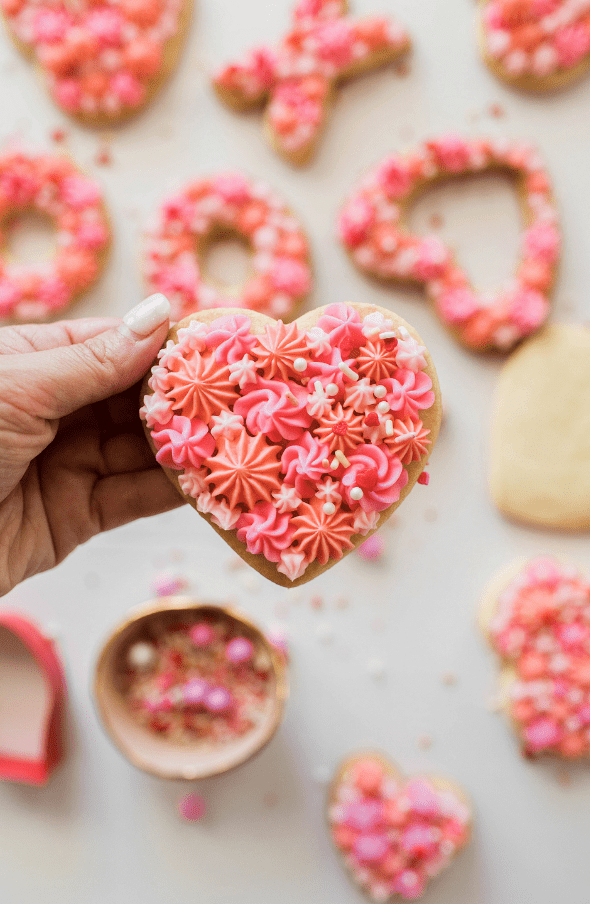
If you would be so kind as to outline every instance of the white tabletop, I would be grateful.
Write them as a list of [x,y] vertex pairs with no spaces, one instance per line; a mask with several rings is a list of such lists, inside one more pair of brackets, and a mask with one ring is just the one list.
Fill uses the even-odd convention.
[[[476,806],[474,843],[427,894],[436,904],[554,904],[558,900],[587,901],[590,776],[587,768],[524,762],[503,720],[489,709],[497,669],[475,626],[478,595],[494,573],[519,556],[554,553],[588,568],[588,537],[543,533],[508,524],[491,505],[486,488],[488,428],[492,392],[500,364],[462,352],[435,319],[420,294],[375,285],[356,273],[334,239],[336,210],[360,173],[387,153],[443,132],[528,138],[537,143],[552,174],[564,225],[564,256],[555,298],[555,319],[584,320],[590,316],[590,167],[590,77],[557,96],[538,99],[515,94],[494,79],[480,62],[474,37],[475,2],[463,0],[354,0],[357,13],[393,12],[410,28],[415,44],[409,76],[400,77],[390,68],[354,81],[341,91],[317,158],[306,170],[293,171],[267,148],[257,115],[239,116],[218,104],[209,84],[209,71],[259,41],[277,39],[286,29],[291,0],[199,0],[186,54],[167,87],[143,116],[106,136],[114,163],[99,168],[93,161],[105,138],[66,121],[6,36],[0,34],[0,138],[5,142],[16,137],[33,149],[50,147],[50,130],[64,126],[73,158],[103,184],[115,228],[114,252],[103,280],[77,307],[76,315],[123,314],[142,294],[138,260],[141,226],[163,197],[192,177],[232,166],[268,180],[298,212],[312,239],[317,279],[311,306],[351,299],[389,306],[415,325],[428,345],[438,368],[448,416],[431,464],[431,486],[417,487],[383,533],[388,552],[381,564],[367,564],[354,554],[299,592],[279,589],[247,569],[229,570],[232,552],[190,508],[136,524],[89,542],[53,572],[29,580],[3,601],[58,627],[69,679],[72,734],[68,759],[46,789],[0,785],[0,900],[9,904],[122,904],[199,901],[209,904],[314,904],[359,902],[332,849],[324,824],[325,780],[343,756],[370,745],[388,753],[407,773],[423,770],[448,775],[463,784]],[[265,625],[282,624],[292,648],[292,694],[283,728],[260,757],[225,778],[202,783],[210,814],[198,825],[181,822],[174,807],[187,786],[161,782],[134,770],[105,738],[95,717],[89,689],[96,653],[107,632],[132,606],[150,598],[153,578],[167,568],[188,576],[199,596],[210,601],[232,599]],[[441,189],[420,202],[413,222],[425,229],[432,211],[445,216],[443,235],[453,240],[480,286],[491,287],[509,275],[516,259],[519,224],[517,206],[508,183],[485,177],[477,183]],[[376,659],[385,665],[382,680],[370,673]],[[444,673],[456,674],[455,686],[443,684]]]

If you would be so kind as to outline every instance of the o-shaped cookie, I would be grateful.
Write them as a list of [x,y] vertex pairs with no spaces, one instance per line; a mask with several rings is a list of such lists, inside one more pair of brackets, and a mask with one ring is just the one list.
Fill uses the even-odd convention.
[[21,213],[32,210],[48,217],[55,223],[57,252],[52,262],[35,264],[18,264],[9,260],[5,252],[0,258],[0,321],[34,321],[46,319],[69,305],[95,281],[105,261],[110,238],[109,226],[99,187],[77,169],[68,158],[61,156],[28,156],[23,153],[7,153],[0,157],[0,243],[7,226]]
[[[366,175],[346,202],[338,218],[339,237],[355,264],[369,275],[383,279],[423,284],[441,320],[464,346],[475,351],[507,351],[541,326],[549,312],[548,296],[553,284],[561,246],[557,214],[552,198],[549,178],[535,150],[524,144],[485,140],[465,140],[454,136],[429,141],[409,155],[392,154]],[[450,250],[438,237],[413,235],[403,222],[413,201],[430,186],[449,178],[484,172],[508,173],[515,177],[525,226],[517,271],[510,283],[494,293],[478,294]]]
[[47,84],[54,101],[66,112],[90,124],[101,125],[120,120],[138,111],[151,99],[176,64],[192,6],[191,0],[80,0],[74,3],[69,0],[0,0],[0,7],[15,43],[25,53],[33,57]]
[[[311,289],[312,279],[308,241],[298,220],[277,194],[261,182],[249,180],[239,173],[225,173],[194,181],[162,205],[156,224],[148,233],[144,259],[144,274],[150,291],[165,293],[172,303],[172,319],[179,320],[195,311],[212,308],[241,307],[289,320],[295,309],[306,297]],[[244,285],[229,288],[216,285],[203,276],[203,256],[213,242],[233,237],[245,241],[251,253],[251,275]]]
[[480,0],[482,6],[480,32],[480,41],[485,62],[496,76],[519,88],[534,91],[552,90],[562,88],[585,73],[590,66],[590,0]]

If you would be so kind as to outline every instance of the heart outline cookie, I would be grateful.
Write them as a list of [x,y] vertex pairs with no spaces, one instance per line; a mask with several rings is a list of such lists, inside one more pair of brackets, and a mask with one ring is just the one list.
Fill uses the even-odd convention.
[[500,669],[499,685],[501,706],[519,742],[523,756],[534,757],[544,754],[573,759],[589,756],[590,750],[590,581],[574,569],[548,557],[538,557],[525,563],[521,561],[504,570],[487,588],[480,609],[480,626],[491,648],[498,658]]
[[[244,560],[273,582],[291,588],[312,579],[353,549],[382,524],[403,501],[421,476],[437,437],[441,418],[440,392],[434,364],[416,332],[397,315],[371,304],[331,305],[309,312],[287,327],[259,313],[235,309],[207,310],[191,315],[174,328],[142,390],[142,415],[149,444],[176,488]],[[231,354],[235,362],[219,368],[214,359],[221,348],[220,356]],[[376,397],[366,372],[378,374],[379,389]],[[184,356],[180,342],[197,364],[177,363]],[[180,475],[188,455],[194,463]],[[193,404],[195,394],[204,401],[201,408]],[[190,416],[173,421],[182,410]],[[276,380],[274,367],[284,379]]]
[[386,902],[396,895],[405,900],[414,900],[422,896],[427,887],[470,841],[472,816],[470,801],[459,786],[438,776],[418,775],[406,779],[394,764],[380,753],[369,751],[348,757],[337,770],[328,792],[327,809],[328,824],[333,844],[350,878],[373,901]]
[[[30,4],[30,0],[2,0],[0,8],[13,41],[22,54],[34,62],[54,102],[65,112],[84,124],[97,127],[111,125],[128,119],[149,104],[176,67],[192,15],[192,0],[99,0],[84,0],[76,12],[63,0]],[[31,4],[35,13],[28,11]]]
[[478,31],[481,53],[486,64],[496,77],[516,88],[532,92],[547,92],[559,90],[583,77],[590,67],[590,3],[576,5],[563,0],[479,0],[480,6]]
[[[561,244],[557,214],[553,201],[550,180],[535,150],[527,144],[498,140],[470,139],[449,135],[427,141],[409,154],[394,153],[383,160],[362,178],[341,209],[338,220],[338,237],[356,267],[368,275],[387,282],[421,286],[442,323],[461,344],[473,351],[506,353],[517,343],[540,327],[549,314],[549,298],[555,279]],[[521,256],[515,278],[503,287],[491,293],[478,293],[450,249],[435,235],[414,235],[407,226],[407,214],[415,198],[440,182],[481,173],[503,173],[514,177],[524,225]]]

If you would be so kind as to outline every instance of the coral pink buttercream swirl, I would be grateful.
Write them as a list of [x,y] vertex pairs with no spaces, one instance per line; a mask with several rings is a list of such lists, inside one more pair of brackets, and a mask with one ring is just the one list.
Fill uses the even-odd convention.
[[245,543],[249,552],[253,554],[262,554],[268,561],[277,563],[280,559],[281,552],[290,546],[294,530],[290,524],[291,520],[288,514],[280,514],[273,504],[266,502],[261,502],[256,504],[251,511],[242,515],[237,523],[237,535],[240,540]]
[[271,381],[259,377],[255,384],[247,384],[243,390],[244,395],[234,404],[234,411],[243,417],[249,431],[253,434],[260,433],[266,435],[274,442],[298,440],[311,424],[312,420],[306,409],[307,395],[300,386],[275,380]]
[[190,467],[199,469],[203,462],[213,451],[215,447],[215,441],[204,423],[197,418],[191,418],[180,416],[173,416],[168,425],[152,433],[152,437],[158,451],[156,457],[159,463],[175,470],[182,470]]
[[299,443],[289,445],[283,453],[281,460],[281,469],[285,476],[285,482],[295,487],[298,494],[303,498],[308,498],[316,492],[317,484],[325,470],[324,461],[329,453],[329,447],[306,433]]
[[[364,511],[382,511],[398,500],[401,492],[408,482],[408,475],[398,457],[392,456],[385,451],[385,447],[365,444],[348,457],[350,465],[345,471],[341,479],[344,497],[352,509],[358,504]],[[360,488],[363,494],[361,500],[355,500],[351,493],[354,488]]]

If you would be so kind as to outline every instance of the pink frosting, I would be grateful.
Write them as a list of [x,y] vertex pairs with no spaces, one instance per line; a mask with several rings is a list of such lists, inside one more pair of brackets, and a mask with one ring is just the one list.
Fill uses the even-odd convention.
[[290,525],[290,516],[286,514],[280,514],[273,504],[266,502],[260,502],[255,505],[253,510],[242,515],[237,523],[237,535],[241,542],[245,543],[249,552],[253,554],[262,554],[270,562],[279,562],[282,551],[289,547],[294,530]]
[[[408,475],[398,458],[386,453],[384,447],[366,444],[347,457],[350,465],[345,471],[341,479],[341,485],[344,497],[352,509],[358,505],[365,511],[382,511],[398,500],[402,490],[408,482]],[[355,486],[363,490],[363,496],[359,502],[352,499],[350,493]]]
[[204,460],[210,456],[215,448],[215,441],[204,423],[197,418],[192,419],[174,415],[168,425],[152,433],[153,440],[158,450],[156,457],[159,463],[174,470],[182,470],[189,467],[200,468]]
[[332,345],[347,349],[351,349],[361,345],[365,342],[360,315],[356,310],[344,304],[334,304],[329,306],[318,320],[317,326],[326,332]]
[[211,323],[206,340],[207,347],[215,349],[215,360],[220,363],[236,363],[256,345],[257,339],[250,333],[251,321],[247,315],[224,315]]
[[[512,144],[481,140],[468,140],[458,136],[445,136],[427,142],[409,155],[391,155],[362,180],[343,206],[338,223],[338,234],[353,260],[364,272],[384,279],[423,284],[440,317],[463,344],[477,351],[497,350],[505,352],[541,325],[548,313],[548,296],[559,257],[561,243],[549,180],[534,149],[524,144]],[[436,236],[418,236],[407,231],[405,215],[417,192],[432,181],[448,177],[482,173],[487,171],[506,170],[515,174],[525,204],[528,226],[521,240],[521,257],[515,279],[483,300],[476,291],[446,245]],[[530,295],[531,290],[544,296],[545,305]],[[491,6],[502,0],[491,0]]]
[[301,498],[308,498],[316,494],[317,484],[325,470],[323,463],[329,452],[328,446],[319,442],[308,433],[305,433],[299,443],[286,447],[281,459],[281,469],[285,476],[285,482],[293,486]]
[[298,385],[275,380],[266,380],[259,377],[255,384],[247,384],[242,388],[243,396],[235,404],[234,411],[243,417],[249,431],[254,434],[259,433],[266,435],[274,442],[298,440],[311,424],[312,420],[306,409],[307,395]]
[[388,389],[385,398],[392,410],[403,417],[411,416],[415,420],[419,410],[428,409],[433,405],[435,398],[432,388],[432,382],[426,373],[420,372],[416,373],[412,371],[400,369],[397,373],[395,379],[385,379],[380,382]]

